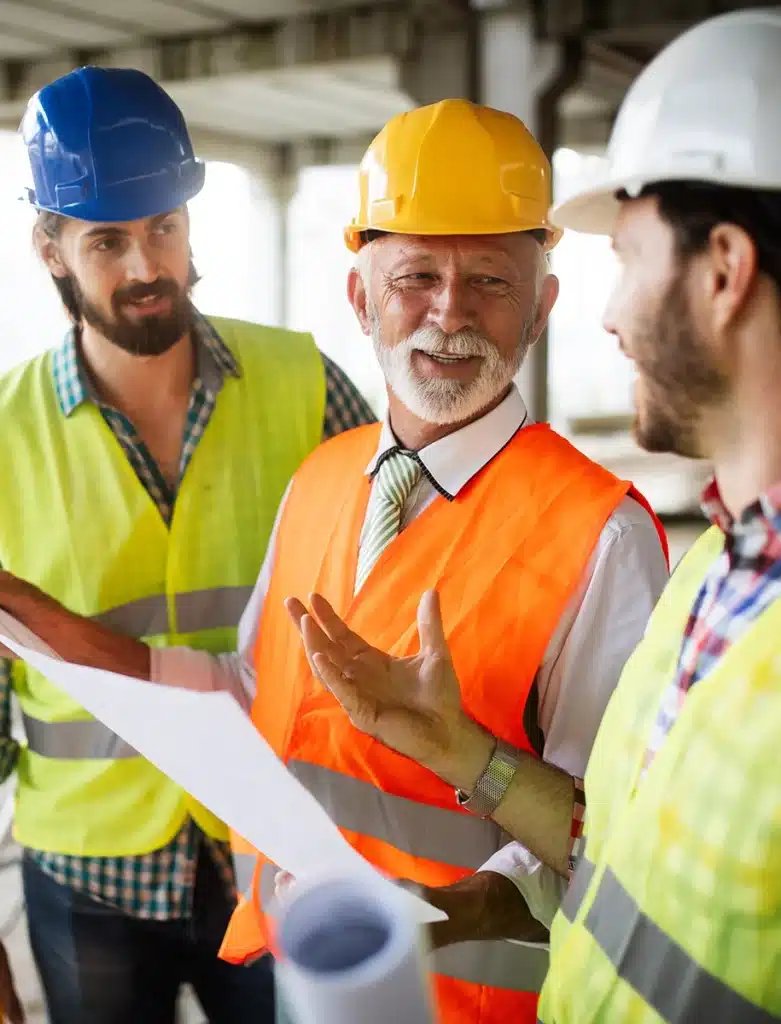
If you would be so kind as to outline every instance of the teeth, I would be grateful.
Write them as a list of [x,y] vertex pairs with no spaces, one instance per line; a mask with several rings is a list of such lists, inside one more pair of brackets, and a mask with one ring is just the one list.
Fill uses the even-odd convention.
[[430,358],[438,362],[447,363],[452,363],[461,361],[470,358],[469,356],[453,356],[430,353],[427,353]]

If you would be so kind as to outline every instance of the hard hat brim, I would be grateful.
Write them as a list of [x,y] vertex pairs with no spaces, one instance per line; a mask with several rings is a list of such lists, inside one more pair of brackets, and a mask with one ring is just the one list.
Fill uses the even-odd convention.
[[630,197],[639,196],[645,186],[667,182],[688,182],[735,188],[779,190],[778,183],[771,180],[763,181],[749,175],[723,174],[711,174],[692,170],[688,167],[672,167],[668,165],[664,170],[650,171],[642,175],[616,177],[609,179],[590,189],[585,190],[552,207],[549,216],[550,223],[560,229],[567,229],[586,234],[613,236],[623,201],[617,198],[618,194],[625,191]]
[[551,223],[560,229],[567,229],[587,234],[598,235],[613,235],[621,207],[621,203],[616,194],[628,186],[625,181],[612,181],[582,192],[552,207],[549,217]]
[[384,234],[393,234],[423,237],[427,236],[438,237],[450,237],[478,235],[483,236],[518,234],[534,231],[547,231],[547,238],[544,248],[546,252],[552,250],[561,239],[562,231],[551,223],[535,224],[528,227],[514,226],[505,231],[489,230],[444,230],[435,228],[423,229],[414,232],[408,231],[392,230],[375,226],[361,227],[353,223],[344,229],[344,240],[347,247],[351,252],[357,253],[366,243],[362,238],[363,233],[367,231],[378,231]]

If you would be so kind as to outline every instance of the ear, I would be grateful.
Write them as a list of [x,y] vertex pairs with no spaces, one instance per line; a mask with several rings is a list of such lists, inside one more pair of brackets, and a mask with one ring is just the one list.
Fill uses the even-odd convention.
[[368,310],[368,298],[362,276],[359,270],[353,266],[348,274],[347,287],[347,294],[349,302],[354,310],[362,331],[367,336],[371,334],[371,320]]
[[706,271],[703,281],[707,306],[710,311],[711,326],[715,334],[723,333],[734,321],[743,307],[756,281],[758,272],[758,257],[755,243],[745,230],[733,224],[726,223],[717,225],[710,234]]
[[36,225],[33,235],[34,244],[40,258],[49,271],[54,277],[61,278],[67,277],[69,272],[62,259],[60,248],[56,240],[50,239],[40,227]]
[[559,293],[559,280],[554,274],[547,274],[541,286],[536,318],[533,333],[534,342],[538,340],[546,325]]

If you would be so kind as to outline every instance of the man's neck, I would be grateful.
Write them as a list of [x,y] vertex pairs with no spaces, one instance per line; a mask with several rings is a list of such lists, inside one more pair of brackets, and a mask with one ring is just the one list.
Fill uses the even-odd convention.
[[100,396],[107,403],[125,412],[157,405],[161,402],[177,402],[188,398],[195,372],[195,357],[189,331],[166,352],[156,356],[141,356],[129,353],[105,338],[86,324],[80,338],[82,354]]
[[713,462],[715,475],[723,502],[734,518],[738,518],[760,495],[781,482],[781,417],[777,413],[772,424],[758,425],[751,433],[745,432],[737,439],[725,443],[716,452]]
[[781,392],[781,364],[777,372],[768,364],[765,374],[757,374],[749,384],[744,382],[732,395],[724,408],[703,423],[706,440],[704,448],[710,455],[722,500],[735,519],[762,494],[781,481],[781,403],[778,396]]
[[480,419],[500,405],[510,391],[511,385],[498,396],[488,405],[472,416],[459,422],[444,424],[435,424],[421,419],[403,405],[389,388],[388,392],[390,425],[396,438],[403,447],[411,451],[418,451]]

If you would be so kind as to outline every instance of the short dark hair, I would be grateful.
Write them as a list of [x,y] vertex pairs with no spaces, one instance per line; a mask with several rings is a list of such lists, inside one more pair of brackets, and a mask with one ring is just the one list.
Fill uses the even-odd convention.
[[679,255],[684,259],[702,252],[707,246],[711,232],[719,224],[730,223],[740,227],[751,237],[756,247],[759,269],[773,280],[781,293],[781,191],[743,188],[688,181],[671,181],[652,184],[643,189],[641,196],[651,195],[657,197],[660,216],[673,228]]
[[[59,294],[61,300],[71,320],[76,324],[80,323],[81,315],[73,282],[69,276],[60,277],[53,274],[51,276]],[[67,218],[60,214],[46,210],[41,210],[38,214],[33,234],[42,233],[50,240],[56,242],[59,238],[65,225]]]

